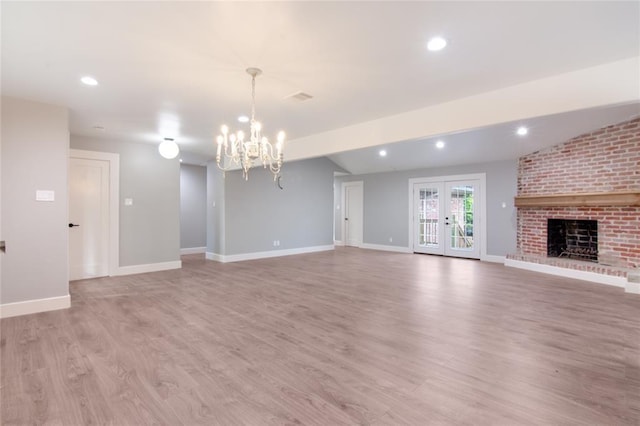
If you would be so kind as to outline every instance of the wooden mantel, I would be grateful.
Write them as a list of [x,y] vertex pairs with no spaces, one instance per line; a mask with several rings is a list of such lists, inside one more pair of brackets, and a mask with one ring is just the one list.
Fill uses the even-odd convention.
[[587,193],[562,194],[546,195],[524,196],[518,196],[514,197],[514,203],[516,207],[524,208],[541,207],[581,207],[604,206],[640,206],[640,191],[628,191],[626,192]]

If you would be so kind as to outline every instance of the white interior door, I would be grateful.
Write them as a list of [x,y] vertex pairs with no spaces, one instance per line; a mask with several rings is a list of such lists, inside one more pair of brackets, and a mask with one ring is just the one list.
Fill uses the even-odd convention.
[[70,280],[75,280],[109,275],[109,185],[110,181],[108,161],[85,159],[71,158],[69,165],[69,266]]
[[349,246],[361,247],[363,240],[363,182],[348,182],[343,184],[343,208],[344,216],[343,237],[346,245]]
[[412,227],[413,251],[419,253],[434,254],[459,257],[474,258],[480,259],[479,204],[480,180],[463,180],[461,181],[438,181],[415,183],[413,187],[413,222]]

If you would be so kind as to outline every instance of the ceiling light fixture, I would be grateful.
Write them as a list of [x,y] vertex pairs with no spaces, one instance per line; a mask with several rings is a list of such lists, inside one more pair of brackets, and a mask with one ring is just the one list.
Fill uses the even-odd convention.
[[240,115],[237,120],[241,123],[245,123],[249,122],[249,117],[245,115]]
[[435,145],[437,149],[443,149],[445,145],[444,141],[440,140],[438,140]]
[[521,126],[522,127],[518,127],[517,132],[516,130],[517,135],[522,136],[524,136],[528,134],[528,130],[527,127]]
[[447,40],[441,37],[433,37],[428,41],[427,45],[427,49],[430,51],[439,51],[445,48],[447,44]]
[[81,82],[86,85],[91,86],[96,86],[98,85],[98,81],[94,78],[90,76],[85,76],[81,78]]
[[267,138],[261,135],[262,125],[255,118],[255,78],[263,72],[257,68],[249,68],[245,71],[252,77],[252,99],[249,140],[244,140],[245,134],[241,131],[230,134],[227,125],[222,125],[221,130],[222,134],[216,137],[217,147],[216,162],[219,168],[224,171],[230,170],[234,164],[240,166],[243,171],[243,176],[247,181],[249,169],[257,162],[262,162],[264,169],[268,166],[274,177],[274,181],[278,179],[283,161],[283,146],[285,134],[282,130],[278,134],[275,149]]
[[385,157],[387,155],[387,151],[385,150],[381,150],[380,149],[379,154],[381,157]]
[[174,159],[179,153],[179,147],[175,141],[171,138],[164,138],[164,141],[159,144],[158,149],[161,156],[167,159]]

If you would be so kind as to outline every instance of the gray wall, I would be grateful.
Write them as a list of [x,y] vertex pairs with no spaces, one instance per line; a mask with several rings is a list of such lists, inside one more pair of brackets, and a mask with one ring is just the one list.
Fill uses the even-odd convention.
[[206,219],[207,197],[207,171],[206,167],[194,165],[181,164],[180,169],[180,248],[197,248],[206,246]]
[[[338,167],[327,158],[314,159],[285,163],[282,170],[282,190],[277,187],[270,173],[261,168],[251,169],[249,180],[245,182],[240,171],[228,172],[224,180],[225,190],[225,255],[310,247],[333,244],[333,173]],[[280,240],[280,247],[274,247],[273,240]]]
[[[516,220],[513,198],[516,194],[517,174],[517,160],[438,168],[337,177],[335,181],[336,199],[341,204],[341,183],[349,181],[364,181],[364,243],[408,247],[409,216],[408,182],[410,178],[486,173],[487,229],[487,254],[503,256],[515,252],[516,242]],[[341,210],[334,209],[336,240],[341,240]],[[506,202],[506,208],[502,208],[501,203]],[[388,242],[391,236],[393,243]]]
[[[71,148],[85,150],[116,153],[120,154],[120,254],[119,265],[124,266],[149,264],[180,260],[180,164],[178,159],[168,160],[160,156],[156,144],[144,144],[84,137],[80,136],[71,136]],[[124,206],[124,198],[133,198],[133,206]]]
[[209,162],[207,166],[207,206],[206,210],[207,218],[206,230],[207,240],[206,238],[207,253],[225,254],[225,180],[222,173],[217,167],[215,162]]
[[[7,243],[7,253],[2,255],[0,303],[4,304],[37,299],[68,296],[68,231],[67,172],[69,137],[68,128],[68,112],[66,108],[10,98],[2,97],[1,193],[2,199],[1,223],[2,237]],[[35,202],[36,190],[55,190],[55,202]]]

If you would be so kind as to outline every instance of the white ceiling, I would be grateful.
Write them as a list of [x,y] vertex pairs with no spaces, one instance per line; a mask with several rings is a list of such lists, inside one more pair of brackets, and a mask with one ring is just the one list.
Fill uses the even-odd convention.
[[[251,82],[244,69],[256,65],[265,71],[257,80],[257,114],[269,135],[285,128],[290,140],[554,75],[632,57],[640,53],[640,2],[169,2],[2,2],[2,94],[70,107],[72,134],[158,144],[163,137],[174,137],[183,151],[209,158],[214,155],[213,138],[223,122],[237,128],[236,116],[249,113]],[[530,124],[538,132],[530,147],[514,149],[509,125],[458,134],[449,138],[448,146],[426,165],[436,165],[461,161],[469,155],[453,154],[453,148],[477,149],[476,159],[490,160],[514,156],[575,135],[596,123],[607,124],[638,112],[638,104],[571,113],[564,117],[543,117]],[[416,141],[396,145],[403,154],[404,163],[393,156],[391,146],[385,167],[366,157],[374,150],[333,155],[333,159],[351,172],[411,168],[416,164]],[[425,43],[433,35],[444,35],[450,44],[443,52],[426,52]],[[302,104],[284,98],[300,90],[315,96]],[[82,75],[93,75],[101,84],[89,88],[78,81]]]
[[[360,149],[329,155],[334,162],[352,174],[358,174],[438,167],[513,159],[566,141],[575,136],[615,123],[640,116],[640,104],[634,103],[604,108],[596,108],[528,119],[523,122],[511,122],[463,132]],[[530,132],[525,136],[517,136],[516,131],[521,124],[525,124]],[[439,150],[436,146],[436,141],[443,141],[445,146]],[[386,151],[386,157],[379,156],[380,150]]]

